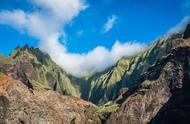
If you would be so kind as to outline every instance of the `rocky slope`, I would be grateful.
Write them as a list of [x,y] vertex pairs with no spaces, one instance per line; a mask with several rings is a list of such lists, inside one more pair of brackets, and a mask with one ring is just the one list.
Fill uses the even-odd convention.
[[27,87],[22,82],[15,80],[10,77],[6,76],[4,76],[0,78],[0,123],[3,124],[90,124],[101,123],[101,121],[96,116],[92,114],[91,110],[96,106],[91,103],[87,102],[81,99],[75,97],[67,96],[60,95],[60,94],[53,91],[39,91],[35,90],[32,92],[29,91]]
[[[158,62],[153,66],[149,68],[147,72],[141,76],[139,81],[140,85],[129,89],[123,96],[123,100],[121,108],[116,112],[112,113],[110,117],[107,122],[109,124],[113,124],[117,123],[128,124],[150,123],[157,124],[169,124],[176,123],[185,124],[189,123],[189,119],[190,113],[189,111],[190,107],[190,99],[189,101],[190,95],[190,65],[190,40],[180,39],[172,40],[171,44],[172,48],[170,52]],[[120,102],[122,101],[120,98]]]

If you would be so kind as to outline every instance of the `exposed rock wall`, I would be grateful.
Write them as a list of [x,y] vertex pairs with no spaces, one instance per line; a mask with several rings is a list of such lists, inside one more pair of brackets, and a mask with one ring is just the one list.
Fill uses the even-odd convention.
[[123,124],[144,124],[148,123],[165,124],[174,124],[172,123],[188,124],[189,120],[190,112],[189,113],[190,105],[190,64],[190,47],[188,44],[189,40],[179,40],[173,41],[173,48],[170,53],[158,63],[154,67],[150,68],[146,74],[141,77],[142,81],[135,92],[130,96],[126,99],[122,106],[118,111],[113,113],[108,120],[106,124],[114,124],[118,123]]

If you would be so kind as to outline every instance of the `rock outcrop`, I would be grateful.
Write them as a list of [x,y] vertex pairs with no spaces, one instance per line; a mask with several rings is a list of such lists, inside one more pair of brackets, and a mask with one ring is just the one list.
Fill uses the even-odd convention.
[[34,90],[32,94],[28,89],[22,82],[12,79],[5,80],[1,78],[0,85],[0,123],[3,124],[92,124],[101,123],[101,121],[94,114],[93,116],[91,110],[96,106],[91,103],[75,97],[67,96],[60,95],[59,93],[52,91],[38,91]]

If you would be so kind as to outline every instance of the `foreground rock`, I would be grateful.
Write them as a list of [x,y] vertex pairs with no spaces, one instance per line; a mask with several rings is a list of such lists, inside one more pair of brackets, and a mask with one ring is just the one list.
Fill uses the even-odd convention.
[[33,91],[33,93],[29,91],[27,87],[22,83],[18,81],[14,80],[9,77],[5,76],[6,77],[1,78],[0,87],[0,123],[3,124],[89,124],[100,123],[100,120],[94,116],[93,116],[91,111],[95,106],[91,103],[85,101],[78,98],[67,96],[63,96],[53,91]]

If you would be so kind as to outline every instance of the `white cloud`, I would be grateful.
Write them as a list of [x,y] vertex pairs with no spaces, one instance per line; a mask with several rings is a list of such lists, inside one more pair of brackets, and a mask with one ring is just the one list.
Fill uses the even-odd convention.
[[[143,50],[144,49],[144,45],[137,43],[128,43],[122,44],[118,41],[114,44],[111,50],[109,50],[102,46],[98,46],[93,50],[83,54],[68,53],[66,46],[60,42],[67,42],[63,39],[61,39],[66,37],[66,33],[64,31],[64,26],[72,21],[72,19],[78,15],[81,11],[88,7],[84,0],[30,0],[31,3],[36,7],[35,11],[28,13],[22,10],[5,11],[0,11],[0,24],[6,24],[11,26],[21,32],[24,32],[38,39],[39,39],[39,46],[43,51],[48,53],[55,62],[59,65],[67,72],[73,75],[78,76],[83,76],[91,72],[98,72],[103,70],[111,66],[117,62],[121,57],[126,56],[133,55]],[[115,22],[116,18],[117,17],[113,16],[109,19],[106,30],[110,30]]]
[[11,12],[9,11],[1,11],[0,14],[0,23],[3,24],[7,24],[11,26],[16,28],[17,30],[21,31],[25,30],[22,28],[26,26],[24,25],[27,25],[27,21],[26,16],[24,12],[20,10],[15,10]]
[[190,16],[185,16],[179,23],[170,29],[167,33],[167,35],[170,35],[178,33],[184,30],[188,22],[190,22]]
[[103,27],[104,31],[103,32],[105,33],[110,31],[113,27],[116,22],[117,18],[115,15],[113,15],[109,18],[108,19],[106,23],[105,23]]
[[64,34],[63,30],[62,30],[65,24],[69,23],[72,19],[78,15],[80,11],[84,10],[87,6],[88,7],[83,0],[52,0],[29,0],[37,7],[36,11],[29,13],[24,12],[23,10],[3,11],[0,12],[0,23],[3,24],[7,24],[21,31],[25,31],[31,35],[42,40],[48,37],[48,35],[60,32]]
[[78,15],[80,11],[85,9],[89,6],[88,5],[84,3],[86,2],[83,0],[29,0],[37,6],[41,8],[39,9],[42,9],[42,13],[45,15],[49,15],[53,16],[50,18],[53,18],[58,21],[65,22],[71,21],[73,18],[74,17]]
[[51,56],[53,60],[54,60],[65,70],[69,73],[70,73],[76,76],[83,76],[89,73],[98,72],[102,71],[107,68],[115,64],[118,60],[124,56],[130,56],[135,54],[143,50],[144,50],[145,46],[139,43],[128,43],[122,44],[118,41],[116,41],[111,50],[109,50],[102,46],[98,46],[93,50],[85,54],[79,54],[69,53],[66,48],[57,42],[58,35],[55,35],[51,38],[45,43],[42,42],[41,47],[41,48],[43,51],[47,51]]

